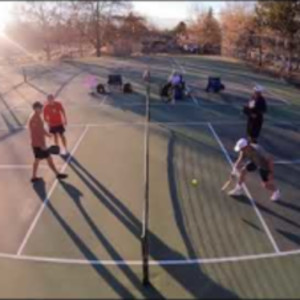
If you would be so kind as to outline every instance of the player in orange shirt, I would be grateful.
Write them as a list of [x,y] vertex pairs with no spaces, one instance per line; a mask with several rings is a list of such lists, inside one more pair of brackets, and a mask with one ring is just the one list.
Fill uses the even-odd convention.
[[55,100],[54,96],[51,93],[47,98],[47,103],[44,108],[44,119],[47,123],[49,127],[49,131],[54,135],[54,141],[56,145],[59,145],[58,137],[60,137],[62,143],[64,147],[64,152],[61,153],[66,156],[68,152],[67,147],[67,142],[64,132],[65,134],[65,127],[67,124],[67,119],[65,110],[63,106],[59,101]]
[[33,105],[34,114],[31,117],[29,121],[29,128],[31,140],[31,143],[35,159],[33,166],[33,175],[31,181],[32,183],[36,183],[38,181],[42,179],[37,176],[38,167],[41,160],[46,160],[48,164],[51,169],[56,175],[59,180],[67,178],[66,174],[59,173],[59,172],[56,168],[46,144],[46,137],[52,137],[46,130],[45,132],[43,121],[41,117],[43,106],[40,102],[35,102]]

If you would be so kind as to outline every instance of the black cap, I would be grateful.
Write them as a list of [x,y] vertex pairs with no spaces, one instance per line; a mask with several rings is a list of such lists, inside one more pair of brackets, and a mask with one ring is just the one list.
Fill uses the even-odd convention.
[[37,101],[35,102],[34,102],[32,106],[34,108],[32,109],[43,108],[43,104],[41,102]]

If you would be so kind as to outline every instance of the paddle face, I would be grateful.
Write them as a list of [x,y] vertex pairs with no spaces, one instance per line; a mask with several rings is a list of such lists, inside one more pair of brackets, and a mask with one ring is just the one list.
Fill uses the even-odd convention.
[[48,148],[49,153],[53,155],[59,155],[60,153],[60,147],[55,145],[51,146]]
[[226,190],[233,181],[236,175],[231,174],[230,177],[231,178],[227,181],[225,183],[221,189],[222,191]]
[[227,189],[230,184],[231,184],[232,180],[231,179],[227,181],[223,186],[221,190],[223,191]]

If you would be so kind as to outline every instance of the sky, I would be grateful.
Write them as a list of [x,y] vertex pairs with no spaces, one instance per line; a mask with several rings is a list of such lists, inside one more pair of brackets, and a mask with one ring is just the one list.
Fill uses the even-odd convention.
[[183,21],[189,18],[193,11],[193,7],[196,3],[200,8],[207,8],[212,7],[217,16],[225,1],[134,1],[132,2],[134,10],[138,12],[149,19],[160,27],[163,28],[167,28],[174,27],[178,22]]
[[0,34],[4,29],[5,25],[10,19],[10,10],[12,6],[12,2],[5,1],[1,1],[0,4]]
[[[181,1],[132,1],[133,9],[138,13],[144,16],[152,22],[161,28],[171,28],[175,26],[178,22],[183,21],[189,19],[193,12],[193,7],[195,4],[202,8],[207,8],[212,7],[218,17],[218,13],[223,6],[226,1],[189,1],[183,0]],[[10,20],[10,16],[9,12],[14,2],[12,1],[0,1],[0,34],[3,29],[6,23]]]

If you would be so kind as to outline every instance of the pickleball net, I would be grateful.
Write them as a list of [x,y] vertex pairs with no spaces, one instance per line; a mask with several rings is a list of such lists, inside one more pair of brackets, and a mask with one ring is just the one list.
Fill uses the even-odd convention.
[[141,242],[142,250],[143,272],[143,285],[145,286],[149,284],[149,134],[150,112],[150,75],[144,78],[146,85],[146,103],[145,124],[144,147],[144,199],[143,212],[142,229]]

